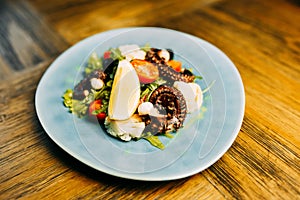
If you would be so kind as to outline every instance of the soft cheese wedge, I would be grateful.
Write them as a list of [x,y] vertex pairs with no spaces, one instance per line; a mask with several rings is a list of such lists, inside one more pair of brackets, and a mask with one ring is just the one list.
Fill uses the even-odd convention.
[[195,112],[193,111],[199,110],[202,104],[203,100],[203,94],[201,89],[199,85],[195,83],[187,83],[179,81],[175,81],[174,83],[174,87],[181,91],[186,101],[187,108],[187,112],[190,113]]
[[139,79],[135,70],[129,61],[123,60],[119,62],[114,79],[108,108],[108,118],[115,120],[125,120],[131,117],[136,110],[138,106],[140,97],[140,84]]
[[117,137],[125,141],[128,141],[132,139],[133,138],[140,138],[145,128],[145,123],[143,122],[138,114],[133,114],[129,119],[123,120],[112,120],[108,118],[106,118],[105,123],[104,122],[107,132],[113,136]]

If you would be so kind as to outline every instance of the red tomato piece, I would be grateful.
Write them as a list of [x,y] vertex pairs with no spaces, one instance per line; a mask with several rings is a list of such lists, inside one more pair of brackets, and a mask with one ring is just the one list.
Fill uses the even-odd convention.
[[110,58],[111,52],[109,51],[105,51],[107,52],[104,52],[103,58],[106,59]]
[[96,116],[99,121],[104,121],[106,117],[106,113],[102,112],[96,115]]
[[89,117],[95,117],[95,115],[97,119],[101,121],[103,121],[105,119],[106,115],[106,113],[105,112],[95,113],[96,112],[98,111],[96,110],[100,110],[102,106],[102,103],[100,99],[98,100],[96,100],[90,103],[89,107],[88,112]]
[[138,75],[140,82],[145,84],[150,83],[156,80],[159,76],[159,74],[158,67],[152,63],[149,62],[144,60],[135,59],[131,61],[131,63],[135,69]]

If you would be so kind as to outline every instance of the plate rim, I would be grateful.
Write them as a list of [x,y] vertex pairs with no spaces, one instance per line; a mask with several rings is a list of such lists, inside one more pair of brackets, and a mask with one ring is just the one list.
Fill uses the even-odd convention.
[[[39,82],[36,90],[35,99],[35,107],[38,118],[43,128],[49,137],[63,150],[76,159],[92,168],[102,172],[108,174],[119,177],[128,179],[148,181],[158,181],[173,180],[187,177],[193,175],[202,171],[206,169],[212,165],[224,155],[232,145],[236,138],[241,128],[243,120],[245,109],[245,93],[243,84],[242,79],[238,70],[234,64],[226,54],[214,45],[207,41],[187,33],[182,32],[175,30],[165,28],[155,27],[132,27],[128,28],[124,28],[114,29],[107,31],[98,33],[88,37],[76,43],[67,49],[56,58],[49,66],[42,76]],[[216,156],[211,161],[201,168],[189,172],[176,174],[171,177],[152,177],[143,178],[142,174],[136,174],[126,173],[112,169],[100,169],[90,162],[90,161],[75,153],[66,146],[62,142],[57,140],[52,134],[47,131],[47,126],[44,121],[41,120],[41,114],[40,109],[38,106],[38,96],[40,92],[41,88],[41,84],[46,78],[47,74],[50,70],[60,59],[69,54],[72,50],[77,48],[81,45],[83,45],[94,38],[105,34],[109,37],[111,37],[110,35],[114,33],[120,33],[128,31],[135,29],[160,29],[168,31],[174,31],[189,37],[197,42],[201,41],[206,44],[220,55],[224,57],[233,67],[232,69],[235,73],[235,78],[239,78],[240,91],[241,109],[239,120],[236,124],[234,132],[230,134],[231,137],[227,143],[226,142],[227,146],[223,147],[223,151]],[[93,46],[96,47],[97,45]]]

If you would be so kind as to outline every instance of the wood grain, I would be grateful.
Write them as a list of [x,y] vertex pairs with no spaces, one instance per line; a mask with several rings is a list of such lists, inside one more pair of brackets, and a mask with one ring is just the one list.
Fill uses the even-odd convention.
[[[80,3],[75,3],[71,0],[63,3],[58,1],[51,4],[46,4],[41,0],[33,0],[34,4],[45,13],[46,13],[49,20],[54,26],[58,32],[72,44],[88,36],[111,29],[117,28],[137,26],[156,26],[158,22],[162,22],[175,16],[183,16],[187,13],[191,12],[195,9],[207,6],[218,1],[219,0],[186,0],[183,4],[181,0],[165,1],[156,0],[152,1],[142,1],[138,0],[122,1],[106,1],[108,0],[100,1],[80,1]],[[72,23],[72,21],[76,21],[78,23]]]
[[[230,0],[142,1],[133,0],[125,1],[106,1],[72,0],[47,2],[40,0],[19,1],[0,1],[0,199],[292,199],[300,199],[300,79],[300,14],[300,6],[297,0],[252,0]],[[154,26],[170,28],[189,33],[211,42],[225,52],[235,64],[241,75],[245,87],[246,99],[245,115],[242,127],[237,138],[232,146],[219,161],[204,171],[193,176],[179,180],[162,182],[147,182],[127,180],[111,176],[95,170],[78,161],[62,150],[47,136],[39,122],[35,112],[34,101],[36,87],[43,74],[53,60],[66,49],[86,37],[102,31],[129,26]]]
[[43,61],[48,59],[50,57],[57,57],[62,51],[66,49],[67,45],[63,38],[58,36],[51,28],[44,23],[41,16],[36,13],[34,9],[32,9],[30,5],[21,1],[15,2],[13,1],[8,3],[5,1],[1,1],[0,16],[0,62],[1,66],[0,71],[0,79],[3,79],[15,72],[23,70],[27,68],[33,67]]

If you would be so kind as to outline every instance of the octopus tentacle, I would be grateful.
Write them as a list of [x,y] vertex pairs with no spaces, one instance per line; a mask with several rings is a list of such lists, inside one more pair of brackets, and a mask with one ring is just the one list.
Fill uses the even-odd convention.
[[84,90],[89,90],[91,89],[91,85],[90,80],[93,78],[97,78],[103,80],[105,79],[107,75],[101,70],[96,70],[92,72],[78,83],[74,88],[73,97],[74,99],[78,99],[81,100],[85,98]]
[[[161,57],[160,56],[159,52],[161,51],[160,49],[152,48],[147,52],[146,56],[146,60],[153,63],[157,64],[159,70],[160,76],[167,80],[169,85],[172,85],[175,81],[192,82],[195,80],[195,75],[194,77],[193,73],[186,69],[182,72],[178,72],[173,69],[169,66],[168,65],[166,61]],[[170,58],[173,58],[173,52],[170,50],[167,51],[170,53]]]
[[150,123],[149,118],[147,119],[150,126],[148,127],[152,130],[151,132],[163,133],[169,131],[178,129],[182,127],[186,114],[186,103],[184,98],[181,92],[175,88],[165,85],[161,85],[150,95],[149,101],[152,103],[159,113],[159,116],[150,116]]

